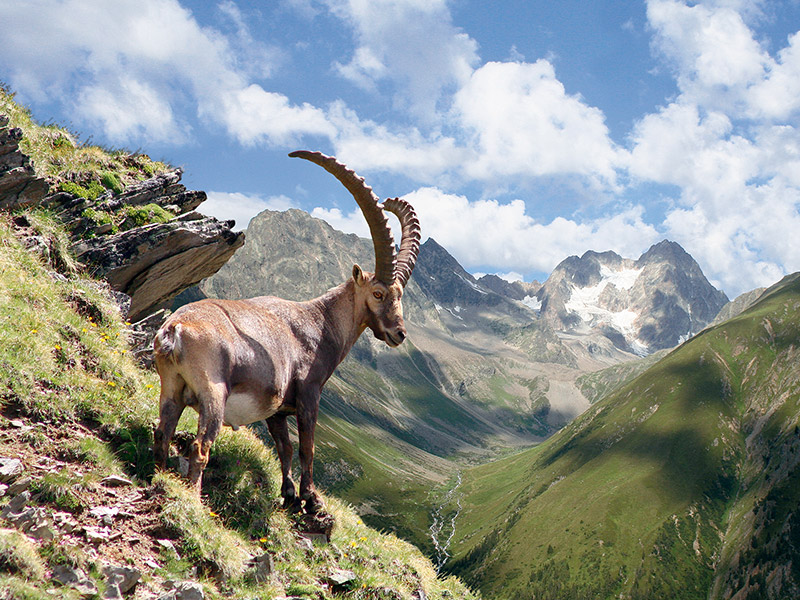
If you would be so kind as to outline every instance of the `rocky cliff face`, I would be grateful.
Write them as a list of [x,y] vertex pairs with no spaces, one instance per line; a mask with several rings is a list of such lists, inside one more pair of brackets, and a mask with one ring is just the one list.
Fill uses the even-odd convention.
[[700,331],[710,323],[727,301],[727,297],[708,282],[696,261],[677,244],[669,241],[662,241],[652,247],[637,260],[626,259],[612,252],[587,252],[582,257],[571,256],[559,264],[537,294],[542,304],[541,316],[557,330],[576,333],[599,332],[614,342],[617,347],[643,355],[659,349],[672,347]]
[[244,242],[244,234],[232,232],[233,221],[221,222],[193,211],[207,198],[204,192],[187,190],[180,182],[182,171],[176,168],[116,192],[109,190],[93,199],[50,188],[48,181],[37,175],[31,159],[18,148],[24,131],[9,126],[8,118],[0,114],[0,208],[11,210],[37,206],[45,207],[64,223],[70,233],[71,250],[90,272],[107,280],[113,289],[130,297],[128,319],[137,321],[165,306],[180,292],[216,272]]
[[528,282],[517,281],[509,282],[494,274],[488,274],[476,279],[480,285],[497,293],[513,299],[524,302],[533,300],[541,285],[538,281]]

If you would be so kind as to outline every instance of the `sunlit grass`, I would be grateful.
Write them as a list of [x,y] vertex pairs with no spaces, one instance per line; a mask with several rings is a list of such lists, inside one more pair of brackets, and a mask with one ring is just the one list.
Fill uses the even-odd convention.
[[119,191],[131,183],[152,177],[169,169],[165,163],[153,160],[143,154],[133,154],[120,150],[110,150],[94,145],[80,143],[75,135],[64,128],[56,125],[41,125],[34,120],[29,110],[15,102],[13,93],[0,85],[0,114],[9,115],[10,126],[22,128],[25,134],[19,146],[32,158],[37,175],[45,178],[55,187],[67,182],[87,186],[93,181],[103,189]]

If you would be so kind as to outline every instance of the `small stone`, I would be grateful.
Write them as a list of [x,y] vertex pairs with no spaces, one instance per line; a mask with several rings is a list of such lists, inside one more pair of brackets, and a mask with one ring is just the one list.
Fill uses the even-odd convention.
[[423,589],[419,588],[412,593],[412,600],[428,600],[425,592]]
[[13,419],[8,423],[12,426],[10,427],[19,428],[24,428],[25,426],[24,422],[21,420],[17,419]]
[[145,559],[144,564],[152,569],[156,570],[161,568],[161,566],[159,563],[152,559]]
[[0,514],[0,516],[7,518],[10,513],[19,513],[28,503],[30,501],[31,495],[29,491],[25,491],[15,497],[5,506]]
[[24,466],[21,460],[13,458],[0,458],[0,482],[7,482],[12,481],[19,475],[24,472]]
[[314,550],[313,543],[306,537],[302,536],[297,539],[296,544],[298,548],[307,552],[311,552]]
[[42,525],[35,526],[29,529],[26,533],[31,537],[38,540],[45,541],[49,541],[55,539],[55,532],[49,525],[45,524],[40,524]]
[[24,477],[19,479],[9,486],[7,490],[8,494],[12,495],[16,495],[21,493],[29,488],[33,481],[31,477]]
[[173,592],[175,600],[204,600],[204,589],[199,583],[183,581],[175,584]]
[[134,482],[124,477],[116,475],[112,475],[104,478],[101,481],[102,484],[111,487],[132,486]]
[[123,595],[130,590],[137,584],[141,577],[141,572],[137,569],[131,567],[107,565],[103,570],[103,573],[106,578],[107,586],[116,586]]
[[59,512],[57,511],[52,513],[52,517],[54,524],[66,533],[71,533],[78,528],[78,523],[69,512]]
[[97,594],[98,590],[95,584],[90,580],[82,569],[70,567],[65,565],[59,565],[53,569],[52,578],[59,583],[67,587],[71,587],[80,593],[85,596],[92,596]]
[[5,484],[0,483],[0,497],[4,496],[5,495],[7,491],[9,486]]
[[308,540],[313,544],[317,543],[322,545],[326,545],[330,542],[328,535],[324,533],[301,533],[300,536]]
[[165,549],[168,553],[176,558],[180,558],[180,556],[172,541],[167,539],[159,539],[155,541],[161,548]]
[[334,568],[329,571],[327,575],[326,580],[331,584],[333,588],[342,588],[347,587],[356,579],[356,575],[353,571],[342,569],[338,569]]
[[93,544],[97,544],[108,541],[109,537],[109,532],[106,528],[102,528],[94,527],[88,526],[90,527],[84,527],[84,531],[86,538],[88,542]]
[[251,563],[255,569],[254,576],[256,583],[262,583],[268,581],[274,570],[274,562],[273,557],[268,553],[254,558]]
[[119,513],[119,509],[115,507],[99,506],[95,506],[88,511],[94,516],[100,519],[104,525],[109,526],[113,523],[114,518]]

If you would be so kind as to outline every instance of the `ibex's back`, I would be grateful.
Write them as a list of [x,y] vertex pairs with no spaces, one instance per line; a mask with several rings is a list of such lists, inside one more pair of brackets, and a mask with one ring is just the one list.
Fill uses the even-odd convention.
[[[314,300],[299,303],[272,297],[262,297],[239,301],[206,300],[185,306],[172,315],[157,333],[154,345],[156,365],[161,379],[160,422],[156,431],[154,448],[157,465],[165,467],[171,438],[183,409],[189,405],[199,413],[198,434],[190,453],[189,480],[200,491],[202,472],[208,461],[209,450],[223,424],[237,427],[266,418],[280,458],[284,480],[282,490],[286,505],[300,508],[289,473],[292,453],[286,418],[290,413],[297,416],[302,472],[300,496],[309,511],[317,511],[322,504],[314,489],[312,477],[314,430],[317,418],[320,390],[366,327],[393,348],[406,339],[400,299],[415,262],[419,246],[419,226],[412,207],[400,199],[389,199],[382,205],[361,179],[333,159],[316,153],[301,152],[292,154],[314,161],[333,173],[353,194],[370,225],[376,252],[376,274],[365,273],[356,265],[351,279]],[[396,213],[402,225],[402,243],[397,256],[383,209]]]

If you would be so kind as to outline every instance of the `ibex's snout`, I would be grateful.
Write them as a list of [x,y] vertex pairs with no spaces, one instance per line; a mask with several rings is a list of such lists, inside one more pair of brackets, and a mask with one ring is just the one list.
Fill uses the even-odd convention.
[[401,320],[400,324],[393,328],[384,331],[384,341],[391,347],[397,347],[405,340],[407,333],[403,323]]

